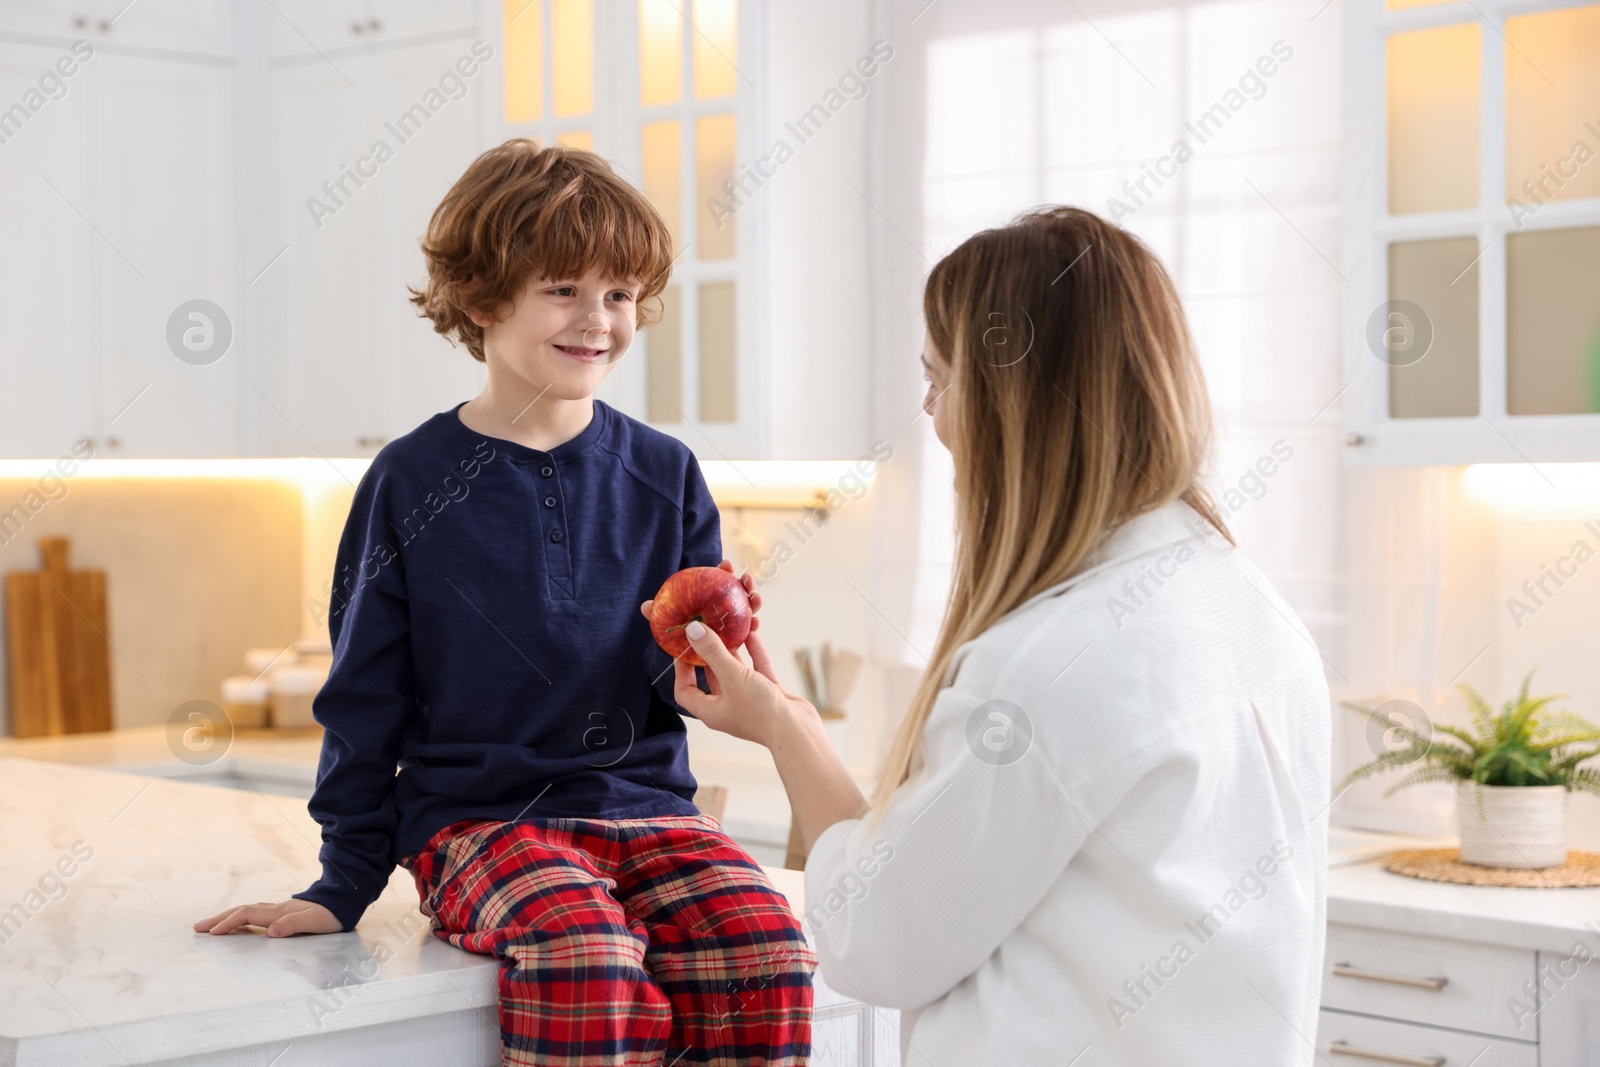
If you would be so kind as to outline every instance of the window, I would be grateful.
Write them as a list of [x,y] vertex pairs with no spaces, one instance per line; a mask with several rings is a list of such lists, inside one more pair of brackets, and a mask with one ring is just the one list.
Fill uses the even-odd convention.
[[[1221,495],[1281,438],[1295,449],[1288,475],[1275,478],[1263,496],[1225,514],[1228,523],[1342,670],[1346,604],[1341,553],[1338,313],[1342,294],[1338,255],[1340,129],[1337,27],[1306,33],[1307,10],[1295,0],[1242,0],[1206,3],[1176,0],[1165,6],[1086,19],[1050,3],[1035,3],[1030,25],[990,28],[979,14],[933,8],[923,23],[940,27],[926,45],[925,111],[926,150],[920,174],[922,250],[934,261],[966,236],[1040,203],[1075,204],[1114,220],[1147,241],[1173,274],[1194,332],[1218,421],[1214,484]],[[918,584],[907,638],[919,648],[931,648],[948,584],[952,473],[924,418],[923,512],[898,533],[918,545]]]
[[742,147],[758,143],[758,0],[503,0],[505,67],[504,120],[507,136],[520,135],[592,149],[608,159],[654,202],[672,231],[676,264],[663,300],[664,319],[641,334],[634,353],[613,371],[601,396],[715,458],[759,455],[755,392],[758,297],[758,200],[736,193],[741,176],[738,160]]

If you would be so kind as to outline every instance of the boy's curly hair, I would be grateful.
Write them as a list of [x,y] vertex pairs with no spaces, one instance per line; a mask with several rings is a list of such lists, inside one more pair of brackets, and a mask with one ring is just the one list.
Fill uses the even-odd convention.
[[421,244],[429,274],[423,289],[409,287],[410,299],[440,334],[465,346],[474,358],[484,362],[483,331],[467,313],[496,314],[513,302],[530,277],[571,279],[596,268],[617,279],[637,279],[642,285],[637,305],[640,328],[660,320],[660,294],[666,286],[673,262],[672,239],[666,223],[642,193],[616,174],[605,160],[592,152],[517,137],[483,153],[467,168],[434,211]]

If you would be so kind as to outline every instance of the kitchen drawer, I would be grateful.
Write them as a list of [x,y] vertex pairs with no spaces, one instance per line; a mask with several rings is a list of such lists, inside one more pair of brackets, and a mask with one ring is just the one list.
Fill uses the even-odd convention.
[[1496,1039],[1418,1025],[1323,1010],[1320,1014],[1316,1046],[1318,1067],[1505,1067],[1538,1067],[1537,1048],[1533,1044]]
[[1536,961],[1532,951],[1390,932],[1333,923],[1328,928],[1321,1007],[1526,1040],[1535,1037],[1526,1025],[1519,1030],[1508,1007],[1508,1001],[1525,999],[1523,984],[1535,979]]

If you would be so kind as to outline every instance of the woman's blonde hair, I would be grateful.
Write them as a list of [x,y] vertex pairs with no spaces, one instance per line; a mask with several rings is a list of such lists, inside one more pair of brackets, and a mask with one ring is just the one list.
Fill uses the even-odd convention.
[[969,238],[934,267],[925,287],[924,312],[930,345],[950,369],[943,400],[955,472],[956,514],[952,589],[931,660],[893,743],[870,805],[877,819],[908,771],[939,691],[953,680],[950,667],[957,650],[1028,599],[1074,575],[1110,529],[1180,497],[1232,541],[1201,480],[1210,445],[1210,409],[1203,376],[1175,287],[1159,260],[1137,237],[1083,209],[1048,206]]

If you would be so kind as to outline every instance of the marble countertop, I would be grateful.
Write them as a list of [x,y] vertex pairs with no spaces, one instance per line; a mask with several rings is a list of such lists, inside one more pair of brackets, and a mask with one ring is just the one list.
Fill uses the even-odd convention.
[[[232,903],[285,898],[317,878],[320,830],[301,799],[248,788],[220,789],[180,779],[223,774],[312,785],[321,736],[239,736],[215,762],[197,767],[177,758],[161,725],[62,738],[0,739],[0,1063],[122,1064],[294,1038],[315,1029],[372,1025],[445,1010],[479,1009],[493,1019],[496,968],[492,959],[460,952],[429,936],[409,873],[397,867],[386,890],[352,933],[292,939],[194,934],[191,923]],[[1551,952],[1569,953],[1579,937],[1600,943],[1600,889],[1506,889],[1430,883],[1384,872],[1376,859],[1392,848],[1451,845],[1455,842],[1336,830],[1329,837],[1328,921]],[[728,831],[781,841],[788,828],[788,805],[774,770],[738,759],[696,756],[697,778],[729,787]],[[768,874],[800,912],[803,908],[803,874],[769,866]]]
[[[205,1053],[472,1008],[494,1022],[497,964],[493,958],[462,952],[430,936],[410,874],[399,867],[354,932],[273,940],[251,932],[220,937],[192,931],[192,922],[237,903],[284,899],[318,877],[319,828],[300,799],[10,756],[0,753],[0,1064],[124,1065]],[[803,910],[803,874],[769,867],[767,873],[798,911]]]

